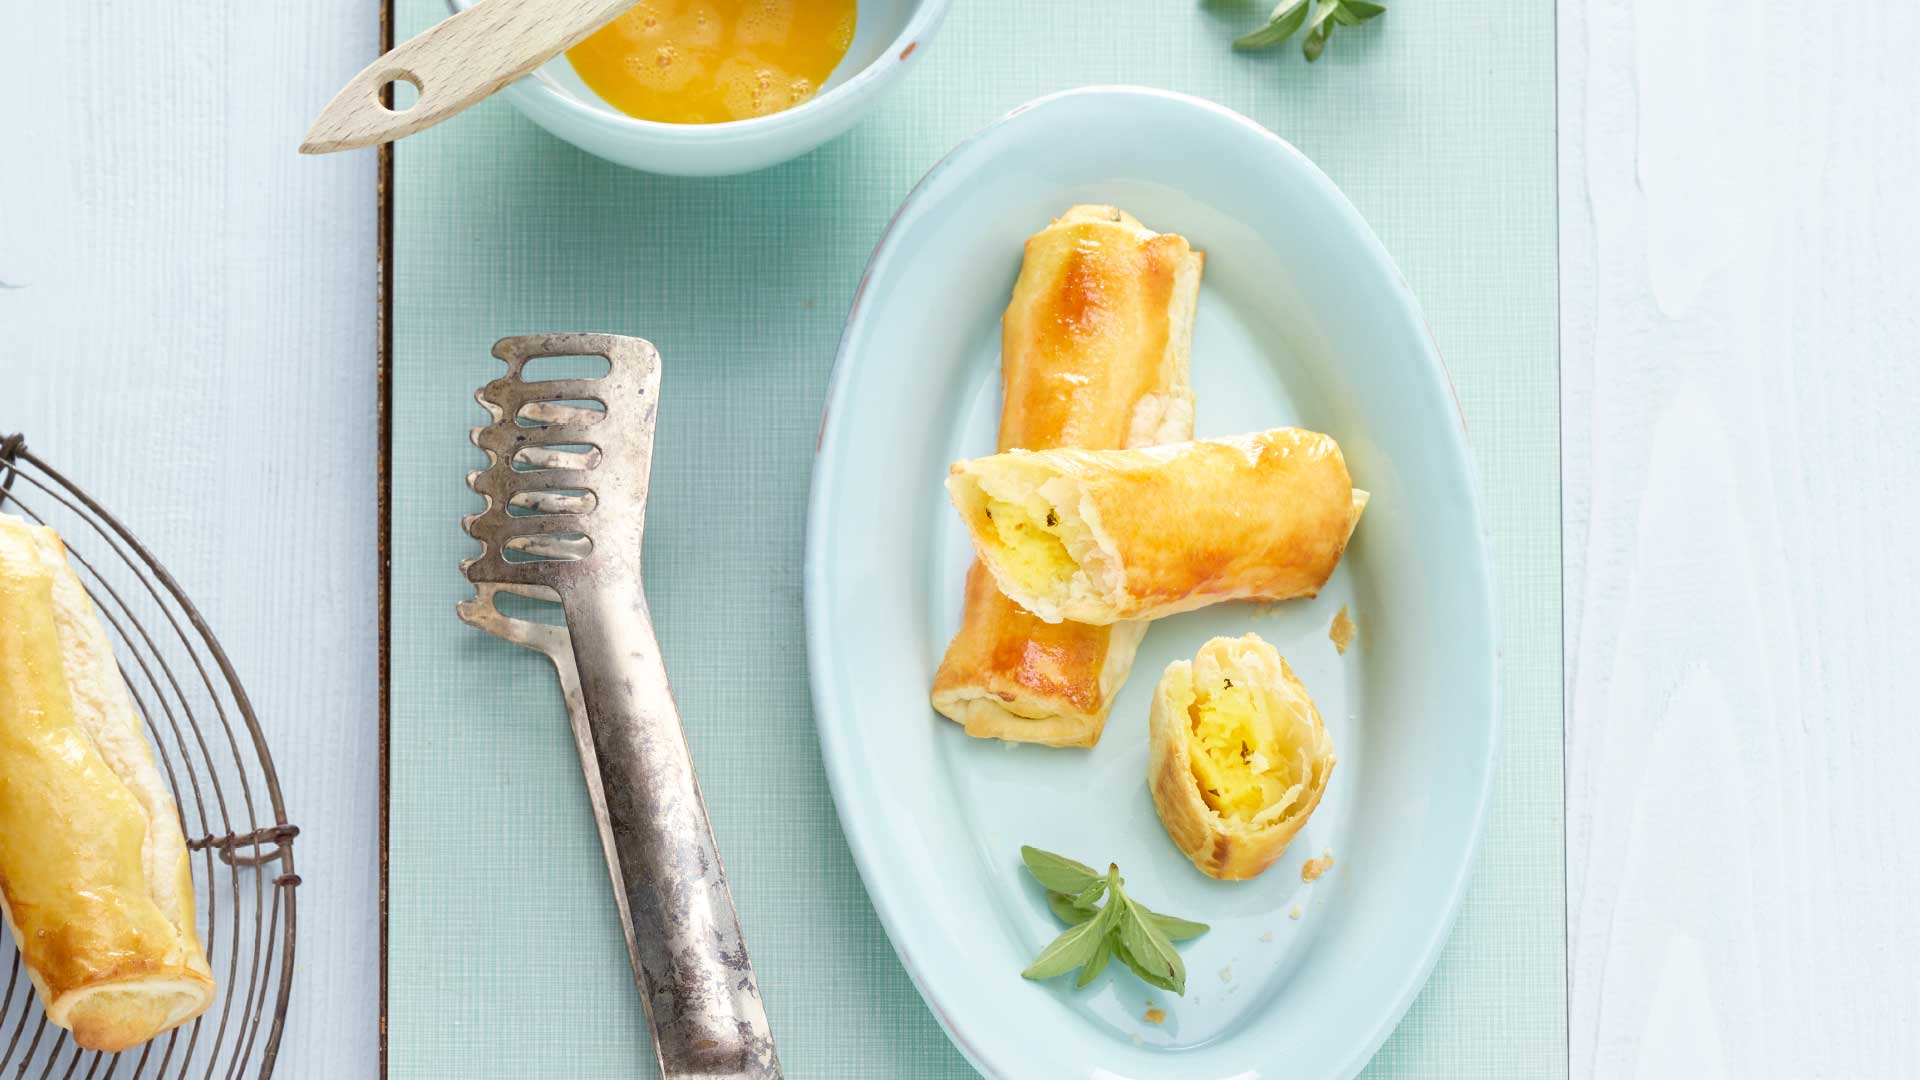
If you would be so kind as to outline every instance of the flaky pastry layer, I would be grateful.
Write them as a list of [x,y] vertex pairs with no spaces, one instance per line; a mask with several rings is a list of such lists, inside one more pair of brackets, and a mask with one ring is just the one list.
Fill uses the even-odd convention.
[[953,465],[947,483],[951,499],[971,534],[978,557],[1013,603],[1049,622],[1068,621],[1097,625],[1161,617],[1227,600],[1278,600],[1315,596],[1337,565],[1369,496],[1354,489],[1339,447],[1331,437],[1294,427],[1246,435],[1130,450],[1014,450]]
[[214,997],[214,983],[195,925],[195,900],[186,844],[172,797],[160,773],[101,623],[53,531],[0,514],[0,909],[49,1018],[84,1048],[117,1053],[203,1013]]
[[[1194,413],[1187,361],[1204,257],[1178,235],[1155,233],[1121,210],[1106,206],[1075,206],[1027,241],[1022,269],[1003,319],[1001,449],[1059,447],[1122,448],[1190,438]],[[1128,674],[1145,625],[1091,626],[1042,620],[1007,600],[977,561],[968,573],[961,623],[935,675],[932,706],[976,736],[1060,746],[1090,746],[1097,742],[1115,696]]]
[[1170,838],[1204,874],[1229,881],[1255,877],[1277,861],[1320,803],[1337,758],[1314,702],[1277,650],[1254,634],[1236,639],[1214,638],[1201,647],[1194,660],[1170,663],[1157,686],[1150,712],[1148,782],[1156,808]]

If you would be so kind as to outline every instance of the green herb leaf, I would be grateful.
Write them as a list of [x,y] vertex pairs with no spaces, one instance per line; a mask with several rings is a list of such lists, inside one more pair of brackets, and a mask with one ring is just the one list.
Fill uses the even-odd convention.
[[1129,914],[1121,915],[1118,939],[1138,970],[1165,978],[1172,978],[1172,968],[1153,940],[1151,930],[1145,920]]
[[1332,15],[1335,22],[1345,26],[1359,26],[1384,12],[1384,7],[1368,0],[1339,0]]
[[1207,932],[1211,928],[1206,924],[1152,912],[1136,902],[1151,923],[1172,942],[1177,942],[1191,939]]
[[1127,910],[1122,914],[1121,939],[1128,952],[1140,966],[1153,974],[1168,979],[1175,993],[1184,995],[1185,974],[1184,963],[1168,936],[1151,920],[1152,913],[1121,894],[1127,904]]
[[1082,988],[1090,984],[1106,967],[1112,954],[1112,938],[1110,934],[1102,936],[1100,944],[1093,957],[1082,967],[1081,972],[1075,983],[1075,988]]
[[1279,44],[1299,29],[1309,13],[1310,0],[1281,0],[1269,16],[1267,24],[1260,29],[1242,36],[1233,42],[1234,48],[1249,49],[1269,48]]
[[1177,993],[1183,993],[1182,988],[1177,986],[1168,974],[1156,974],[1129,951],[1124,941],[1116,938],[1113,952],[1143,981],[1156,987]]
[[[1037,880],[1078,886],[1074,892],[1048,885],[1047,900],[1050,910],[1070,927],[1053,940],[1022,974],[1029,979],[1047,979],[1081,968],[1075,987],[1088,986],[1116,955],[1146,983],[1183,995],[1186,968],[1172,942],[1206,933],[1207,925],[1156,913],[1127,895],[1117,866],[1111,864],[1103,877],[1076,861],[1031,847],[1022,848],[1022,857]],[[1106,903],[1095,907],[1104,893]]]
[[1324,24],[1309,31],[1303,42],[1303,54],[1308,62],[1315,62],[1322,54],[1326,42],[1330,37],[1333,29],[1332,24]]
[[1069,858],[1029,846],[1023,846],[1021,852],[1022,858],[1033,877],[1046,889],[1070,895],[1078,895],[1097,884],[1104,884],[1104,877],[1090,867]]
[[1165,962],[1170,969],[1170,979],[1175,993],[1183,996],[1187,975],[1183,959],[1175,948],[1171,940],[1152,922],[1143,918],[1137,922],[1146,929],[1150,946],[1161,960]]
[[1155,922],[1156,914],[1116,888],[1111,903],[1123,903],[1126,909],[1118,915],[1120,943],[1134,963],[1135,969],[1168,981],[1168,987],[1178,994],[1184,994],[1185,974],[1184,963],[1168,936]]
[[1341,10],[1340,0],[1318,0],[1319,6],[1308,24],[1305,38],[1303,42],[1303,53],[1309,62],[1316,61],[1322,53],[1337,24],[1330,19]]
[[[1083,904],[1075,897],[1050,890],[1047,895],[1049,907],[1060,920],[1069,924],[1079,924],[1096,915],[1099,909],[1092,904],[1099,897],[1097,892]],[[1104,891],[1104,882],[1100,882],[1100,888]]]
[[1385,5],[1375,0],[1281,0],[1264,26],[1235,40],[1233,44],[1236,49],[1264,49],[1277,45],[1304,28],[1301,51],[1309,62],[1316,61],[1322,54],[1337,25],[1358,26],[1386,12]]
[[1022,974],[1025,978],[1039,980],[1061,975],[1090,962],[1108,938],[1108,918],[1104,910],[1101,915],[1069,928],[1048,945]]

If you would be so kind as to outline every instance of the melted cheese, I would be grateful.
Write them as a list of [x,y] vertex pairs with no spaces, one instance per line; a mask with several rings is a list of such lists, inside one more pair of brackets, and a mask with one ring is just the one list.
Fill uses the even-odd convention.
[[1023,587],[1035,593],[1050,594],[1063,582],[1070,578],[1078,569],[1062,538],[1058,521],[1050,511],[1045,518],[1037,517],[1022,506],[989,497],[985,509],[995,528],[994,537],[1003,550],[1003,569],[1018,580]]
[[1288,710],[1275,710],[1272,697],[1226,678],[1214,686],[1197,686],[1189,714],[1188,740],[1192,768],[1205,802],[1224,818],[1245,821],[1282,812],[1302,796],[1312,775],[1310,726]]

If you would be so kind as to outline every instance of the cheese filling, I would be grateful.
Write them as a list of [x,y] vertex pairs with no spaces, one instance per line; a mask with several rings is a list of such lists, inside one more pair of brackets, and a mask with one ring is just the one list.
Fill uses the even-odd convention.
[[1052,510],[1045,511],[1044,518],[1019,505],[988,497],[985,510],[994,527],[994,538],[1002,549],[1001,569],[1010,575],[1024,589],[1043,596],[1053,594],[1079,570],[1064,541],[1058,517]]
[[1196,685],[1194,699],[1189,708],[1188,748],[1193,773],[1205,802],[1224,818],[1240,821],[1281,820],[1304,798],[1313,779],[1315,735],[1309,719],[1276,704],[1274,697],[1225,675],[1214,685]]

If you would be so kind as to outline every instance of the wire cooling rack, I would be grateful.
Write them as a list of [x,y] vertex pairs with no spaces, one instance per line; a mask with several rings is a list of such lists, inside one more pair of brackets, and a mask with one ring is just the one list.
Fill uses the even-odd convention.
[[9,934],[0,934],[0,1076],[10,1080],[239,1080],[272,1076],[290,996],[296,927],[293,841],[299,830],[289,823],[272,759],[250,703],[223,649],[180,587],[138,539],[88,495],[29,451],[20,434],[0,438],[0,511],[55,527],[67,545],[70,557],[114,639],[121,668],[152,739],[180,812],[192,857],[201,933],[220,990],[202,1018],[118,1056],[82,1050],[45,1018]]

